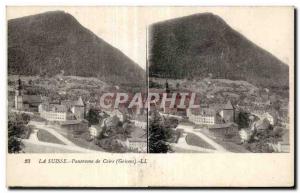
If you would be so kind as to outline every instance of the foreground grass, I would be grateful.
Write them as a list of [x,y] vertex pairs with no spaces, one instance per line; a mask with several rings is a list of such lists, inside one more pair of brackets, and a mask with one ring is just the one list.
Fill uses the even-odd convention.
[[40,142],[41,141],[51,143],[60,144],[65,145],[62,141],[58,139],[50,133],[48,131],[41,129],[37,132],[37,136]]
[[60,128],[61,129],[56,129],[56,131],[76,145],[83,148],[91,150],[102,151],[106,151],[100,147],[97,145],[96,145],[94,141],[90,141],[86,140],[88,135],[88,131],[78,136],[79,135],[74,135],[71,130],[64,129]]
[[80,152],[70,150],[68,149],[61,148],[59,147],[55,147],[44,145],[28,143],[29,142],[24,142],[25,148],[24,146],[23,152],[26,153],[78,153]]
[[215,150],[215,148],[213,147],[205,141],[196,135],[192,133],[188,133],[187,137],[186,135],[186,140],[187,144],[194,146],[202,147],[203,148]]

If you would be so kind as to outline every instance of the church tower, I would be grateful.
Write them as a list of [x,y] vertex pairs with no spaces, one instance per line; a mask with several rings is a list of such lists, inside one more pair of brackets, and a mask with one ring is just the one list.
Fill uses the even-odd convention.
[[85,119],[84,118],[85,112],[85,106],[81,97],[79,97],[79,98],[75,103],[71,110],[74,115],[75,115],[76,119],[81,120]]
[[20,110],[24,109],[23,108],[23,88],[22,83],[20,77],[17,82],[17,84],[15,88],[15,109]]
[[230,100],[229,100],[225,106],[224,107],[222,111],[221,110],[221,115],[223,119],[226,123],[229,122],[234,122],[235,120],[235,116],[234,118],[235,111],[233,106]]
[[170,90],[169,85],[167,80],[166,79],[165,85],[166,93],[170,93]]

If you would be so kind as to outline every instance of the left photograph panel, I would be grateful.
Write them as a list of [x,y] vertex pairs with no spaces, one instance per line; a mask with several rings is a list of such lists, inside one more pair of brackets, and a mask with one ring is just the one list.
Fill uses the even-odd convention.
[[7,43],[8,65],[7,95],[8,99],[8,153],[104,153],[108,152],[119,153],[147,153],[147,107],[144,99],[147,95],[146,60],[146,42],[138,36],[145,36],[145,29],[135,17],[136,12],[135,8],[83,7],[7,7]]

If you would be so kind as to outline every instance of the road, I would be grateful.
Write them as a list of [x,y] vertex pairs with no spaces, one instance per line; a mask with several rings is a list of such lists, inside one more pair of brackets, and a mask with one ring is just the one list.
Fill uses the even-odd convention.
[[46,130],[54,136],[60,140],[65,144],[69,146],[76,146],[75,144],[65,137],[59,133],[54,129],[53,130],[52,126],[44,126],[42,129]]
[[[50,126],[34,122],[30,122],[29,125],[31,125],[35,126],[35,128],[31,134],[30,133],[29,139],[24,139],[23,141],[26,147],[26,145],[30,147],[30,151],[38,151],[35,153],[42,153],[44,148],[45,152],[49,152],[53,151],[53,153],[65,152],[69,152],[71,153],[75,152],[82,153],[98,153],[101,151],[97,151],[84,148],[78,146],[63,136]],[[37,133],[39,129],[42,129],[47,131],[57,138],[58,139],[62,141],[65,145],[52,143],[45,142],[39,141],[38,136],[37,138]]]
[[[227,150],[213,140],[208,137],[200,132],[199,131],[195,131],[192,126],[185,125],[179,124],[177,127],[177,129],[182,129],[185,131],[183,132],[192,133],[196,135],[202,139],[216,149],[214,152],[222,153],[220,152],[228,152]],[[190,149],[196,147],[187,144],[181,143],[186,149],[188,147],[185,145],[191,146]],[[182,140],[184,140],[185,142],[185,137],[182,139],[180,137],[179,141]],[[205,149],[204,147],[203,149]],[[208,150],[207,148],[206,150]],[[212,152],[211,150],[210,152]]]
[[187,144],[186,139],[187,133],[186,135],[184,132],[183,137],[179,138],[178,142],[176,143],[172,143],[171,146],[177,148],[184,149],[182,150],[187,150],[187,151],[189,150],[201,153],[214,153],[217,151],[215,150],[209,149],[196,146],[194,146]]

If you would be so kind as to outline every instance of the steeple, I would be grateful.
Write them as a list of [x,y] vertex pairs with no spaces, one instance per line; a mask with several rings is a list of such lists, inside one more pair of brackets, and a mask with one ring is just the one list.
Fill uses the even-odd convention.
[[82,101],[81,95],[77,101],[76,100],[75,106],[84,106],[83,99]]
[[16,84],[15,91],[15,108],[19,110],[22,110],[23,108],[23,89],[21,79],[19,78]]
[[19,78],[17,82],[16,89],[19,90],[23,89],[22,84],[22,82],[20,78]]
[[78,97],[80,98],[76,101],[71,109],[72,113],[75,115],[76,119],[80,120],[84,119],[85,115],[85,106],[81,97]]
[[23,93],[22,89],[23,90],[22,82],[20,78],[19,78],[16,85],[15,90],[15,95],[18,96],[22,95]]
[[165,85],[166,93],[170,93],[169,85],[167,80],[166,79]]
[[228,101],[225,106],[224,105],[222,112],[221,110],[221,115],[224,120],[226,123],[229,122],[234,122],[235,120],[235,110],[230,100],[228,100]]
[[229,99],[227,103],[224,107],[224,109],[227,110],[233,110],[234,109],[232,104],[230,100]]
[[76,102],[75,101],[74,106],[80,107],[84,107],[84,104],[82,99],[81,96],[80,96]]

